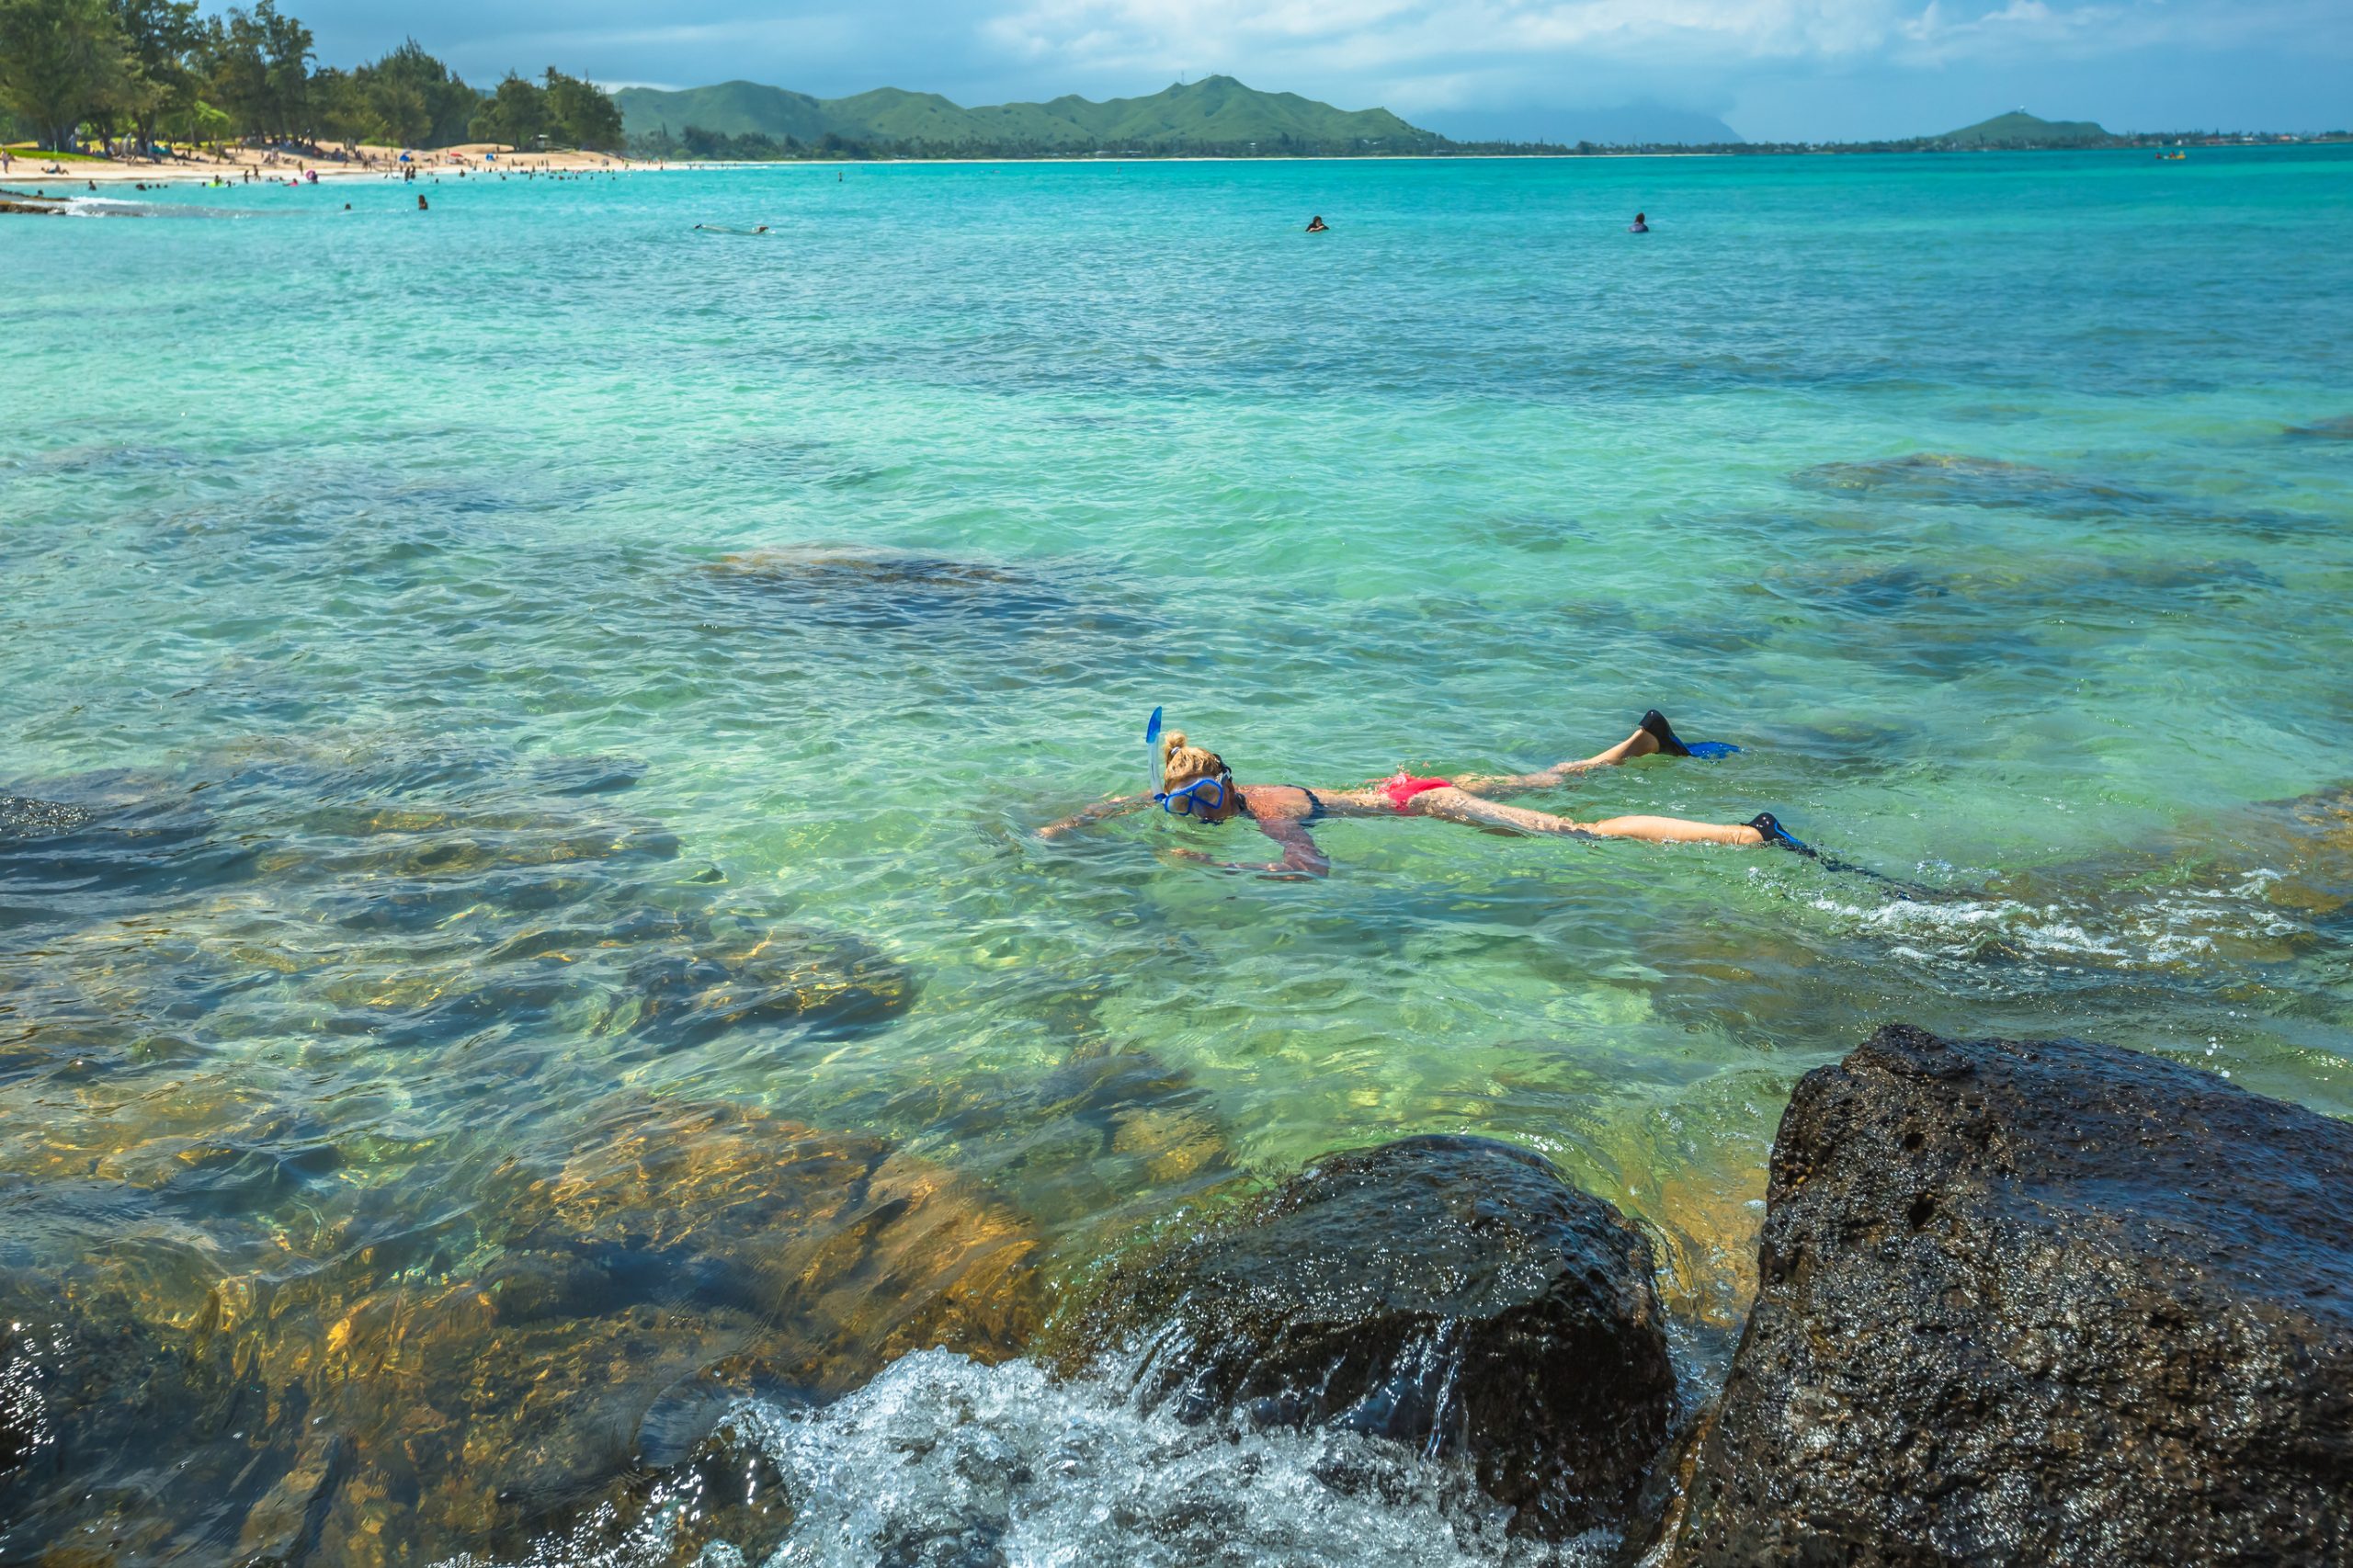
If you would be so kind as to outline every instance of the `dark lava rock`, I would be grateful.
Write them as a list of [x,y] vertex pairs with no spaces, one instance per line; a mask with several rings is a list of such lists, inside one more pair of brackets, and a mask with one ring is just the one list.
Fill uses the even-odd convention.
[[1899,1025],[1801,1083],[1779,1131],[1760,1255],[1761,1289],[1721,1402],[1701,1422],[1670,1564],[2304,1564],[2353,1562],[2353,1126],[2238,1089],[2217,1076],[2124,1050],[2073,1042],[1949,1041]]
[[1280,1187],[1120,1267],[1107,1286],[1114,1331],[1156,1333],[1159,1342],[1142,1377],[1147,1397],[1175,1397],[1188,1419],[1229,1411],[1247,1424],[1343,1426],[1468,1460],[1487,1494],[1515,1507],[1514,1532],[1557,1539],[1620,1520],[1668,1432],[1675,1392],[1647,1240],[1608,1204],[1573,1188],[1542,1158],[1506,1144],[1466,1137],[1422,1137],[1326,1157]]

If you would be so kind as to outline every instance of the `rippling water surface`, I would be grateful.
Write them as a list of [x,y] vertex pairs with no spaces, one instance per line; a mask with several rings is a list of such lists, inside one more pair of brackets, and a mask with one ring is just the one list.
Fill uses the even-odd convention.
[[[1483,1561],[1508,1549],[1438,1468],[1350,1490],[1315,1444],[1210,1449],[1017,1359],[1074,1269],[1197,1194],[1346,1143],[1466,1130],[1526,1142],[1658,1230],[1689,1366],[1701,1378],[1744,1309],[1767,1150],[1790,1084],[1892,1017],[1953,1031],[2088,1035],[2220,1067],[2260,1090],[2353,1115],[2353,158],[2277,152],[1784,160],[787,168],[575,181],[353,186],[181,193],[140,220],[11,222],[0,312],[0,1304],[16,1425],[0,1561],[65,1544],[131,1562],[281,1555],[411,1563],[460,1550],[580,1556],[579,1519],[632,1506],[725,1407],[800,1522],[788,1562],[900,1539],[1019,1562],[1232,1551],[1308,1562],[1357,1538]],[[1390,771],[1531,767],[1614,743],[1646,706],[1746,749],[1722,765],[1643,761],[1535,804],[1743,821],[1759,809],[1890,882],[1761,852],[1495,838],[1425,820],[1324,824],[1333,877],[1306,885],[1217,875],[1168,852],[1231,841],[1141,818],[1050,844],[1031,829],[1144,778],[1141,722],[1154,704],[1250,779],[1345,786]],[[1030,1480],[975,1501],[973,1469]]]

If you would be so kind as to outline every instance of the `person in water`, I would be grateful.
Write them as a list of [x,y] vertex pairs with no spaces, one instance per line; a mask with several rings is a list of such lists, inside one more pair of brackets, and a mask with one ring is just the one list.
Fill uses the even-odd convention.
[[1630,226],[1629,232],[1638,233],[1645,233],[1650,232],[1646,221],[1646,213],[1638,212],[1633,222]]
[[1329,226],[1320,215],[1313,215],[1304,232],[1312,233],[1329,232]]
[[1309,833],[1309,824],[1336,817],[1427,816],[1493,831],[1745,846],[1774,845],[1812,854],[1766,812],[1743,824],[1720,824],[1647,815],[1619,816],[1588,823],[1501,803],[1501,797],[1558,787],[1574,774],[1654,755],[1692,756],[1663,714],[1653,709],[1627,739],[1586,759],[1563,761],[1532,774],[1419,778],[1403,773],[1359,790],[1313,790],[1297,786],[1239,784],[1219,755],[1190,744],[1183,732],[1169,732],[1159,744],[1162,789],[1154,795],[1114,798],[1040,829],[1040,836],[1051,839],[1082,826],[1158,804],[1167,812],[1210,825],[1246,817],[1282,849],[1280,860],[1265,863],[1222,863],[1194,851],[1179,852],[1226,869],[1302,878],[1326,876],[1331,866]]

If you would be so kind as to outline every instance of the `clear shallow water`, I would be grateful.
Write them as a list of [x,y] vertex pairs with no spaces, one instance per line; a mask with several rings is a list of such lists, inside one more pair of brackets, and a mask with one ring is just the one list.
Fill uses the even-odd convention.
[[[237,1377],[304,1391],[350,1456],[288,1438],[222,1503],[112,1472],[132,1535],[199,1555],[323,1503],[324,1541],[372,1514],[424,1521],[381,1556],[437,1552],[576,1500],[617,1457],[476,1366],[566,1368],[624,1434],[672,1384],[745,1354],[829,1396],[916,1343],[1002,1355],[1051,1302],[1007,1281],[1078,1266],[1116,1233],[1240,1170],[1280,1171],[1332,1145],[1442,1130],[1514,1138],[1659,1227],[1696,1366],[1738,1319],[1767,1149],[1790,1083],[1892,1017],[1949,1030],[2086,1034],[2222,1066],[2252,1086],[2348,1115],[2351,653],[2353,397],[2353,158],[2219,152],[2171,165],[2120,155],[1504,164],[781,168],[580,182],[392,184],[171,194],[169,217],[9,225],[0,424],[0,1278],[202,1343]],[[1499,839],[1422,821],[1326,824],[1335,876],[1307,886],[1215,876],[1162,853],[1203,837],[1139,820],[1048,846],[1030,828],[1143,777],[1141,719],[1154,703],[1250,779],[1346,785],[1392,770],[1534,767],[1620,739],[1646,705],[1747,750],[1722,766],[1647,762],[1563,790],[1559,809],[1741,820],[1769,807],[1802,836],[1927,890],[1918,897],[1779,856]],[[778,1314],[779,1231],[841,1266],[823,1311]],[[271,1425],[196,1421],[188,1476],[241,1474]],[[458,1496],[450,1471],[526,1471]]]

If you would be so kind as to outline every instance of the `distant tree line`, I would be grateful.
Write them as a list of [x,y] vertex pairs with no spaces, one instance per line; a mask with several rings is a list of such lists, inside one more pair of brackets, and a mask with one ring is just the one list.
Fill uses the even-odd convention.
[[324,140],[427,148],[476,141],[530,147],[543,135],[551,144],[609,151],[623,145],[620,112],[611,97],[595,85],[549,68],[538,82],[510,74],[491,92],[471,86],[412,39],[369,65],[315,68],[311,29],[267,0],[219,16],[199,17],[196,0],[0,0],[0,113],[48,150],[74,151],[88,140],[152,153],[159,142],[315,143]]
[[790,136],[778,138],[756,132],[732,136],[690,124],[674,136],[665,125],[633,139],[630,147],[640,156],[712,162],[772,162],[802,159],[866,159],[876,155],[876,150],[868,143],[830,132],[814,142],[805,142]]

